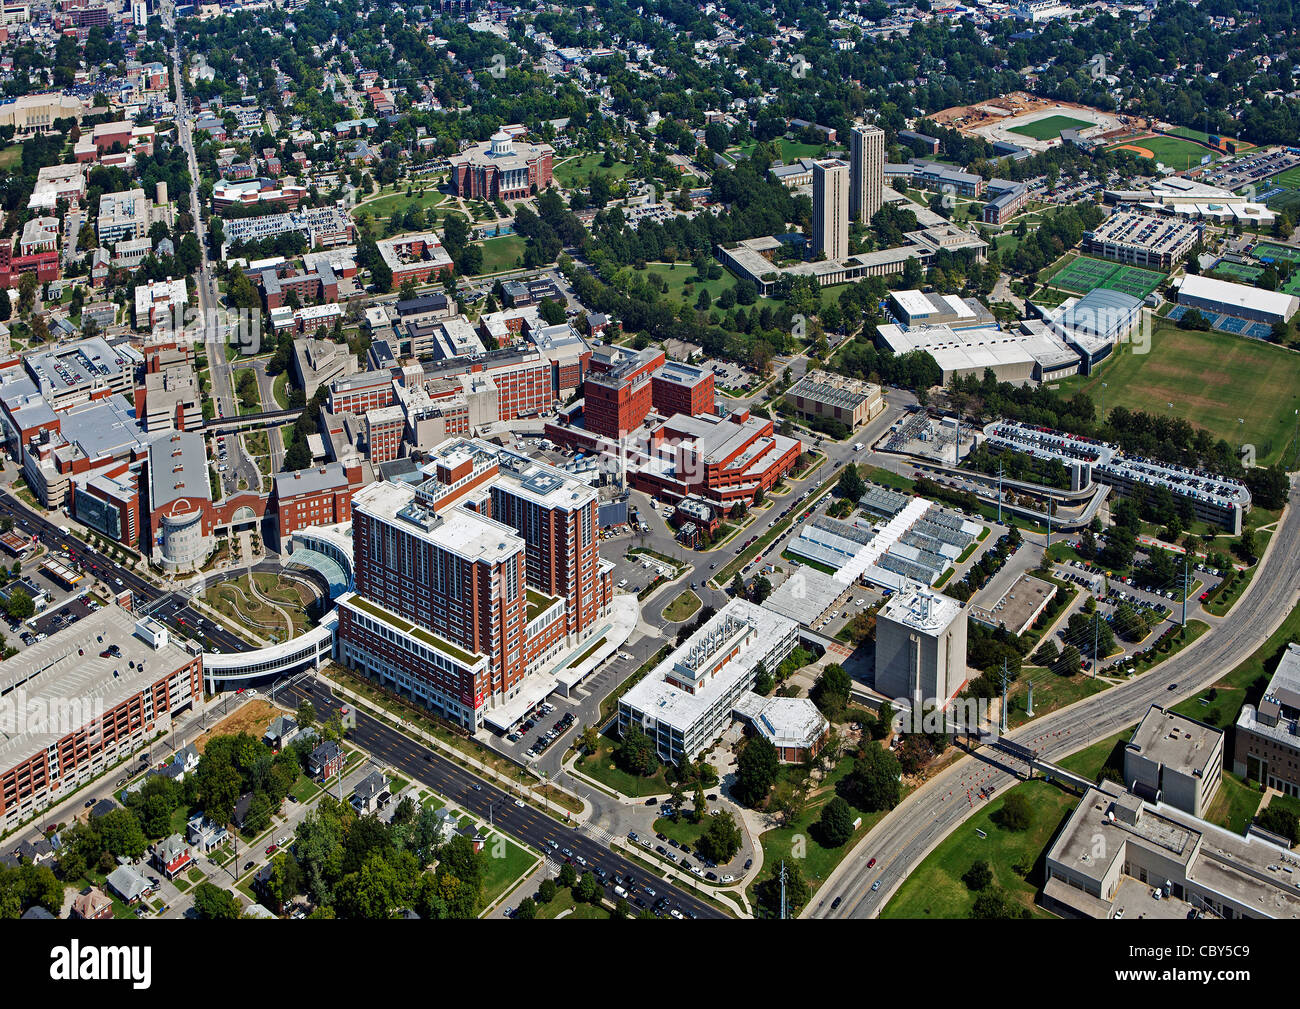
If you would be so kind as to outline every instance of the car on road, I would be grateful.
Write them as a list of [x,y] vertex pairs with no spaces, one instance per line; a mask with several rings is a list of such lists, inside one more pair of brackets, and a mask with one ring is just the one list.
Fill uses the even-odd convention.
[[867,868],[869,869],[875,866],[877,861],[876,857],[872,857],[867,864]]
[[273,843],[265,849],[265,854],[269,856],[275,854],[278,849],[278,845]]
[[837,909],[841,904],[843,900],[843,896],[837,896],[833,901],[831,905],[831,910]]
[[559,846],[557,842],[553,840],[547,840],[546,843],[552,850],[558,850]]
[[721,878],[721,882],[725,884],[735,882],[735,877],[730,874],[724,874]]
[[873,883],[870,890],[874,892],[879,890],[880,886],[880,881],[876,879]]
[[1167,690],[1172,691],[1176,689],[1178,685],[1176,682],[1168,684]]

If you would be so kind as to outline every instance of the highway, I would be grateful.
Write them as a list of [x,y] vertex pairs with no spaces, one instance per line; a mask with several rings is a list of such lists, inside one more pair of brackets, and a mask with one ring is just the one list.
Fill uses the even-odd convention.
[[[587,865],[574,864],[579,873],[600,866],[613,875],[634,875],[638,881],[651,882],[657,893],[700,918],[722,918],[726,916],[716,908],[622,857],[595,837],[560,822],[529,805],[518,807],[514,796],[451,762],[437,752],[360,712],[356,713],[356,726],[347,733],[348,740],[381,761],[440,794],[519,841],[557,861],[564,857],[549,847],[551,841],[586,860]],[[321,718],[328,719],[342,704],[319,680],[302,680],[280,691],[292,697],[281,701],[292,708],[303,700],[310,700]],[[612,888],[607,887],[607,895],[612,899]]]
[[[1279,626],[1300,599],[1300,494],[1293,479],[1288,506],[1251,583],[1227,616],[1191,645],[1134,680],[1032,721],[1007,737],[1039,752],[1044,759],[1055,761],[1137,723],[1151,704],[1166,706],[1191,698],[1251,656]],[[1002,791],[1020,779],[1003,768],[1005,756],[964,757],[918,789],[869,832],[826,882],[803,913],[805,917],[864,918],[876,916],[899,886],[937,844],[988,800],[979,798],[979,789],[990,784]],[[840,908],[829,910],[835,897],[844,897]],[[869,889],[879,879],[879,891]]]

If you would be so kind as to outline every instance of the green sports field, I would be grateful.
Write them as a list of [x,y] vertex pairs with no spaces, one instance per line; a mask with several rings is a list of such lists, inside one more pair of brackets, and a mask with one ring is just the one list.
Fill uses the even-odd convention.
[[1089,121],[1077,119],[1062,115],[1055,115],[1020,126],[1010,128],[1009,132],[1020,134],[1038,140],[1049,140],[1058,138],[1062,131],[1072,129],[1085,129],[1096,124]]
[[1220,261],[1211,272],[1215,276],[1234,282],[1253,284],[1264,271],[1261,267],[1246,265],[1224,261]]
[[1148,136],[1130,140],[1124,140],[1112,146],[1107,150],[1140,148],[1151,153],[1155,160],[1175,170],[1182,171],[1198,166],[1203,156],[1209,155],[1211,160],[1217,160],[1221,155],[1215,151],[1191,141],[1169,136]]
[[1102,382],[1107,384],[1104,397],[1106,411],[1118,406],[1183,418],[1234,445],[1255,444],[1259,465],[1270,465],[1284,456],[1295,428],[1295,410],[1300,404],[1300,355],[1265,342],[1222,333],[1181,330],[1164,320],[1155,320],[1148,353],[1140,353],[1142,340],[1123,346],[1089,376],[1073,378],[1061,383],[1066,392],[1086,391],[1101,408]]
[[1295,263],[1300,263],[1300,249],[1267,242],[1263,242],[1256,245],[1251,251],[1251,255],[1259,259],[1288,260]]
[[1155,271],[1147,270],[1085,256],[1081,256],[1070,261],[1047,281],[1048,285],[1079,294],[1085,294],[1097,288],[1104,288],[1129,294],[1140,299],[1146,297],[1164,281],[1165,275]]

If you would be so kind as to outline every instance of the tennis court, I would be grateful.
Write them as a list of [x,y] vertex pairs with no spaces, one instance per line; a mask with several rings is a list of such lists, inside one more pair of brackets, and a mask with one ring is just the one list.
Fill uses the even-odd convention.
[[1262,261],[1283,260],[1300,263],[1300,249],[1268,243],[1260,243],[1252,249],[1251,254]]
[[1159,286],[1165,278],[1164,274],[1157,272],[1087,257],[1080,257],[1071,261],[1046,283],[1077,294],[1085,294],[1097,288],[1104,288],[1128,294],[1139,299],[1144,298]]
[[1047,282],[1054,286],[1079,294],[1087,293],[1099,285],[1114,271],[1116,264],[1085,257],[1073,259]]
[[1231,262],[1221,259],[1211,271],[1213,275],[1233,281],[1252,283],[1265,272],[1262,268],[1245,264]]

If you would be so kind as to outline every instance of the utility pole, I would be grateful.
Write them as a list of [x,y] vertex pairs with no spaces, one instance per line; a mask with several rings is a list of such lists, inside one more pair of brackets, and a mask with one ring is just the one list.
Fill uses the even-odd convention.
[[783,921],[787,916],[786,893],[786,872],[784,859],[780,864],[780,885],[781,889],[780,906],[780,917]]
[[1186,623],[1188,586],[1188,568],[1187,553],[1184,551],[1183,577],[1182,594],[1182,615],[1181,624],[1185,629]]
[[1002,671],[1001,675],[1002,679],[1002,699],[1000,715],[1000,732],[1005,734],[1008,728],[1007,717],[1007,684],[1008,680],[1006,659],[1004,658]]
[[1032,718],[1034,714],[1033,709],[1033,682],[1031,678],[1027,685],[1028,689],[1027,698],[1026,716]]
[[1003,489],[1002,485],[1003,473],[1003,464],[999,460],[998,469],[998,523],[1002,524],[1002,507]]
[[1050,551],[1051,541],[1052,509],[1052,500],[1049,496],[1046,503],[1047,513],[1047,537],[1046,548]]
[[1098,659],[1099,633],[1099,620],[1100,616],[1099,611],[1094,610],[1094,642],[1092,672],[1092,678],[1096,678]]

